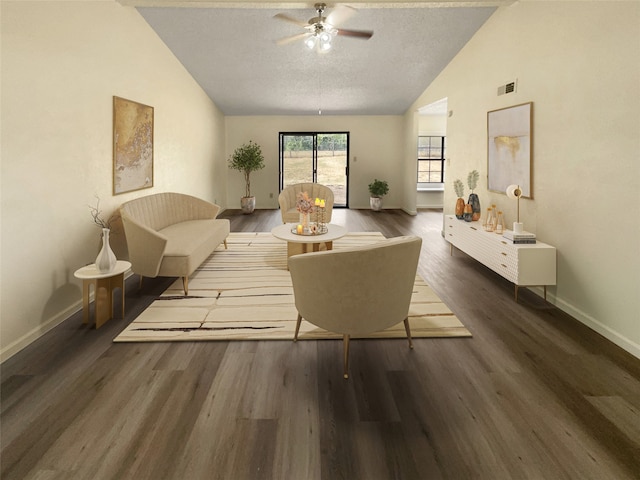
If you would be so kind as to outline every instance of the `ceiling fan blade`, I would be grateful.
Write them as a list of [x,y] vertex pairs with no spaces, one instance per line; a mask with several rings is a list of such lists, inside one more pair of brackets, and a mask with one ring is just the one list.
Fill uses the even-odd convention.
[[274,14],[274,18],[277,18],[302,27],[306,27],[309,25],[305,22],[303,22],[288,15],[283,13],[279,13],[275,15]]
[[294,42],[303,38],[311,34],[307,32],[306,32],[283,38],[277,41],[276,42],[277,45],[285,45]]
[[353,37],[357,38],[368,39],[372,37],[374,32],[373,31],[353,30],[341,29],[337,29],[337,35]]
[[337,5],[326,18],[326,22],[335,27],[342,23],[353,16],[357,11],[355,8],[345,5]]

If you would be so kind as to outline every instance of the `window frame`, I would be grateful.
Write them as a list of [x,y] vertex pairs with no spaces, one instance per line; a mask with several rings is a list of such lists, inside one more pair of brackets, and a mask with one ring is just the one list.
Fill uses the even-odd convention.
[[[418,135],[416,173],[416,177],[418,190],[442,190],[444,187],[445,163],[446,155],[446,135]],[[440,157],[432,158],[434,157],[424,157],[420,156],[420,138],[430,138],[428,139],[436,138],[440,139],[441,144],[440,151],[441,152]],[[420,182],[419,178],[421,171],[420,167],[422,162],[428,162],[429,165],[432,162],[440,162],[440,181],[430,182]],[[430,139],[428,149],[432,150]]]

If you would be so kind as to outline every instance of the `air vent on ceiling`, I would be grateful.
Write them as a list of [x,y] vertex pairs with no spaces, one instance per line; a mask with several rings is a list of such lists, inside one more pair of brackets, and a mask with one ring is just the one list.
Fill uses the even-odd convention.
[[516,92],[517,88],[517,80],[513,81],[499,87],[498,88],[497,92],[498,96],[510,93]]

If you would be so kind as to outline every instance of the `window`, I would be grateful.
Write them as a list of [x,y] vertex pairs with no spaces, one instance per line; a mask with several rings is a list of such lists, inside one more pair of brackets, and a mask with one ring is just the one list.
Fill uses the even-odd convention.
[[427,187],[435,183],[444,183],[445,137],[446,136],[418,136],[418,165],[417,178],[418,186]]

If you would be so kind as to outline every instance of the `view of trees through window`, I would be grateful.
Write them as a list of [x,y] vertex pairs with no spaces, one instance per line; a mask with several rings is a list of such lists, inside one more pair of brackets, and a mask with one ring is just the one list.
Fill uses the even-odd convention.
[[347,206],[348,151],[349,133],[325,133],[314,132],[310,133],[280,133],[280,176],[281,180],[280,189],[296,183],[315,182],[328,186],[334,193],[334,206]]
[[444,183],[445,141],[446,137],[442,136],[418,136],[418,166],[417,179],[418,183]]

